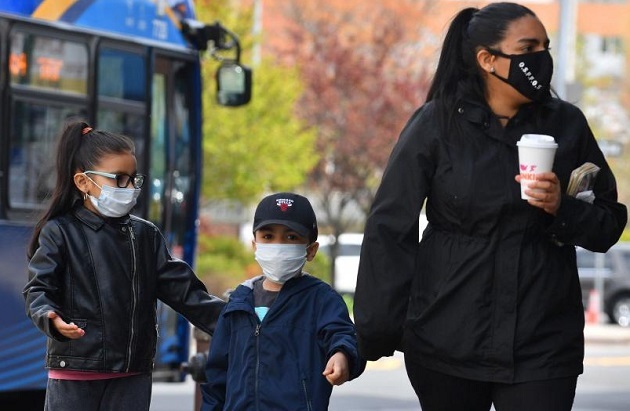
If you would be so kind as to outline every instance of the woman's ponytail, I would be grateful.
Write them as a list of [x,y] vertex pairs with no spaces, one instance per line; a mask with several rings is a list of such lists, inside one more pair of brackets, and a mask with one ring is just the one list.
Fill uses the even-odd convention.
[[465,57],[466,49],[467,29],[472,16],[479,10],[475,8],[466,8],[459,12],[453,19],[445,36],[435,74],[427,95],[427,101],[438,99],[445,99],[449,100],[455,96],[457,91],[457,85],[460,80],[469,70],[470,61]]

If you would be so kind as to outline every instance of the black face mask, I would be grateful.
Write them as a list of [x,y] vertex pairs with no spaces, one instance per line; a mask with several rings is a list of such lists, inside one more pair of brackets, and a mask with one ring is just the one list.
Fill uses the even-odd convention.
[[543,101],[550,98],[550,85],[553,72],[553,60],[548,49],[524,54],[515,54],[511,55],[505,54],[497,50],[487,49],[491,54],[510,59],[510,65],[509,74],[507,79],[500,76],[493,72],[491,74],[513,87],[524,96],[533,101]]

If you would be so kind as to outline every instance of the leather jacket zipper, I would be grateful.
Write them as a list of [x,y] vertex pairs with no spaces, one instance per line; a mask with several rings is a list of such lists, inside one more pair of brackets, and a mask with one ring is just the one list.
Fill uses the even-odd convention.
[[128,229],[130,239],[132,255],[132,270],[131,274],[132,290],[131,322],[130,323],[131,328],[128,346],[127,355],[127,361],[126,372],[129,372],[131,363],[132,350],[135,334],[135,312],[137,303],[136,290],[136,265],[137,261],[136,257],[135,236],[132,226],[130,222]]

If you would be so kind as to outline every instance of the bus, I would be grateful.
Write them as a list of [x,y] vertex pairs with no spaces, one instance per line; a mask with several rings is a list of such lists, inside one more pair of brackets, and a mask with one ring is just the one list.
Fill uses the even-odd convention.
[[[240,50],[237,37],[217,23],[207,25],[196,21],[192,0],[1,0],[0,8],[0,408],[20,397],[20,409],[42,409],[47,377],[44,367],[45,336],[27,319],[21,292],[28,279],[26,248],[33,226],[45,208],[55,181],[54,168],[55,140],[67,119],[83,119],[94,127],[128,135],[135,141],[139,172],[149,177],[134,213],[152,221],[163,231],[173,255],[193,265],[196,244],[201,168],[202,113],[200,51],[236,50],[237,58],[225,59],[217,74],[219,104],[236,106],[246,103],[250,97],[251,73],[238,60]],[[182,381],[183,375],[180,367],[189,357],[190,326],[187,321],[164,305],[158,305],[160,333],[154,376],[157,381]]]

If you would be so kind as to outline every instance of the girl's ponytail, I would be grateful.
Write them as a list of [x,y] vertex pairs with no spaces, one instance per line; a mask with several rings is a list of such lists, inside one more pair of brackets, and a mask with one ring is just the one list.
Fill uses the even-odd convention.
[[82,130],[89,125],[83,122],[74,122],[67,124],[60,137],[57,145],[56,158],[56,181],[51,200],[50,206],[35,226],[27,252],[27,255],[30,260],[38,246],[39,235],[43,226],[51,219],[70,210],[74,204],[76,200],[80,199],[80,194],[74,183],[74,170],[76,170],[76,159],[83,137]]

